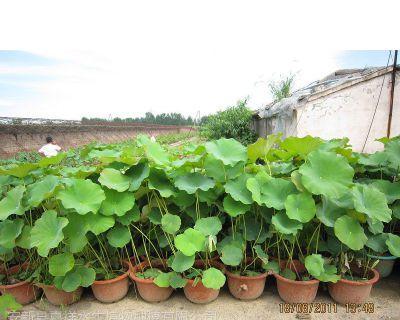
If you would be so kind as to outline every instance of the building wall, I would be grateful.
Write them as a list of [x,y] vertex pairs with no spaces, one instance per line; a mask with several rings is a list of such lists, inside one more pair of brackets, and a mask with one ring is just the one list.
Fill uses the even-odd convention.
[[[384,77],[384,82],[375,117],[370,133],[365,146],[364,152],[373,152],[382,149],[382,144],[373,140],[386,136],[387,125],[389,110],[389,105],[391,82],[391,73],[386,74],[354,85],[332,93],[328,95],[319,97],[313,100],[311,96],[307,102],[298,108],[296,117],[298,122],[297,131],[298,136],[312,135],[327,139],[346,137],[350,138],[350,143],[356,151],[362,151],[363,147],[378,99],[383,79]],[[391,136],[400,135],[400,76],[398,71],[396,79],[394,98]]]
[[45,126],[47,125],[0,125],[0,158],[8,158],[19,152],[26,151],[37,151],[45,142],[45,138],[50,135],[64,150],[73,147],[81,146],[94,142],[108,143],[121,142],[136,137],[138,134],[143,133],[156,136],[160,134],[175,133],[193,130],[191,127],[167,126],[110,126],[104,125],[85,125],[79,126],[57,125]]

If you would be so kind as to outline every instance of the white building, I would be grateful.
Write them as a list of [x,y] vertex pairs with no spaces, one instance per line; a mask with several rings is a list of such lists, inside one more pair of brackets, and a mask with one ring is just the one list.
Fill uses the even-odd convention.
[[[284,137],[295,135],[300,137],[308,135],[317,136],[326,139],[348,137],[355,151],[373,152],[382,148],[382,144],[374,140],[386,136],[387,132],[392,84],[392,73],[393,67],[355,69],[339,70],[323,79],[295,92],[291,96],[276,103],[271,103],[256,111],[253,117],[253,125],[259,136],[265,136],[272,133],[282,132]],[[400,89],[399,68],[396,68],[394,95],[390,137],[400,135]]]

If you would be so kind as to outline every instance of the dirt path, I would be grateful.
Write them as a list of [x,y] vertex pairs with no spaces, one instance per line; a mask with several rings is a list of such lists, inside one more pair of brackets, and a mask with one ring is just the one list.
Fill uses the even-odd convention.
[[[355,314],[347,313],[345,308],[337,305],[337,313],[329,312],[322,314],[314,313],[310,315],[296,315],[296,313],[282,313],[281,307],[282,302],[279,297],[273,279],[269,277],[263,297],[251,302],[238,301],[231,296],[226,288],[222,290],[217,300],[207,305],[196,305],[188,301],[181,290],[174,292],[170,299],[162,303],[150,304],[136,297],[133,285],[125,299],[113,304],[104,304],[97,302],[88,289],[81,301],[71,306],[61,309],[50,305],[44,300],[35,303],[25,307],[22,315],[13,319],[28,319],[97,320],[156,320],[160,319],[181,320],[197,319],[204,320],[269,319],[322,319],[326,320],[337,319],[379,319],[383,320],[390,319],[400,320],[400,273],[380,281],[374,288],[370,302],[374,303],[374,312],[369,314],[362,311]],[[333,302],[324,288],[320,288],[316,302],[332,304]]]

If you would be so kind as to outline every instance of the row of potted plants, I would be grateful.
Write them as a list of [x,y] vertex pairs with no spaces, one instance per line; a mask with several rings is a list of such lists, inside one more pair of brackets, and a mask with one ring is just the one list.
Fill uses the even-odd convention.
[[327,141],[313,137],[291,137],[282,141],[279,136],[270,136],[246,147],[232,139],[222,139],[197,145],[189,144],[169,150],[141,135],[136,141],[118,145],[89,145],[72,159],[66,154],[43,159],[36,163],[23,163],[0,167],[0,255],[1,263],[0,292],[13,294],[19,303],[26,304],[39,297],[42,289],[48,301],[59,306],[73,303],[79,299],[85,287],[91,287],[97,300],[108,303],[122,299],[128,292],[129,278],[134,281],[141,297],[149,302],[166,300],[175,289],[182,288],[190,302],[207,303],[217,298],[220,288],[227,282],[230,291],[237,299],[254,300],[262,294],[268,274],[275,275],[279,295],[286,302],[313,302],[320,282],[326,282],[333,299],[340,303],[361,303],[368,298],[373,284],[391,271],[385,264],[400,256],[400,238],[398,234],[398,220],[400,216],[400,185],[398,181],[400,138],[383,139],[384,150],[370,155],[354,153],[345,138]]

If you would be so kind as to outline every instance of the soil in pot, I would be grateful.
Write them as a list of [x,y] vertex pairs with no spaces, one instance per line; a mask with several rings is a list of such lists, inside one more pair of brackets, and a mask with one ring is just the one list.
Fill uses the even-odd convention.
[[[170,287],[160,287],[153,283],[154,278],[151,277],[151,272],[148,272],[146,276],[144,273],[148,270],[152,271],[151,270],[149,261],[146,260],[135,266],[131,268],[129,273],[129,277],[135,282],[138,289],[140,295],[145,301],[150,302],[159,302],[164,301],[168,299],[172,293],[173,289]],[[154,268],[164,269],[166,265],[166,261],[155,260],[151,262],[151,266]]]
[[[0,290],[1,294],[11,294],[16,300],[20,304],[25,305],[30,303],[36,300],[40,297],[41,290],[28,281],[20,281],[18,276],[21,276],[21,273],[25,273],[28,268],[28,264],[26,262],[25,264],[12,267],[7,270],[7,273],[3,269],[4,275],[4,279],[8,279],[0,286]],[[27,274],[22,276],[26,279]]]
[[285,277],[280,274],[274,273],[277,282],[277,286],[278,292],[282,300],[288,303],[310,303],[314,301],[317,293],[320,281],[315,279],[309,280],[302,280],[301,276],[305,271],[305,267],[301,262],[297,260],[293,260],[290,264],[285,261],[281,261],[280,266],[280,270],[286,270],[288,269],[296,273],[297,280],[292,280]]
[[344,278],[340,279],[337,283],[329,283],[328,288],[330,294],[333,299],[340,304],[352,303],[356,304],[360,304],[366,302],[370,296],[371,291],[373,286],[379,279],[379,274],[374,268],[367,273],[367,279],[359,279],[353,278],[353,280],[348,279]]
[[67,292],[58,289],[53,285],[38,284],[38,286],[42,288],[47,299],[50,303],[54,305],[59,306],[64,305],[62,306],[70,305],[80,300],[81,296],[83,292],[83,288],[81,287],[72,292]]
[[[187,283],[184,288],[184,293],[187,299],[192,302],[198,304],[204,304],[209,303],[215,300],[218,296],[220,290],[213,289],[205,287],[200,279],[194,280],[196,279],[187,279]],[[202,269],[204,268],[204,263],[200,260],[196,260],[194,266],[195,268]],[[224,266],[217,262],[211,260],[211,265],[224,271]]]
[[129,287],[129,283],[128,272],[109,280],[96,280],[91,286],[94,295],[97,300],[104,303],[110,303],[118,301],[122,299],[127,295]]

